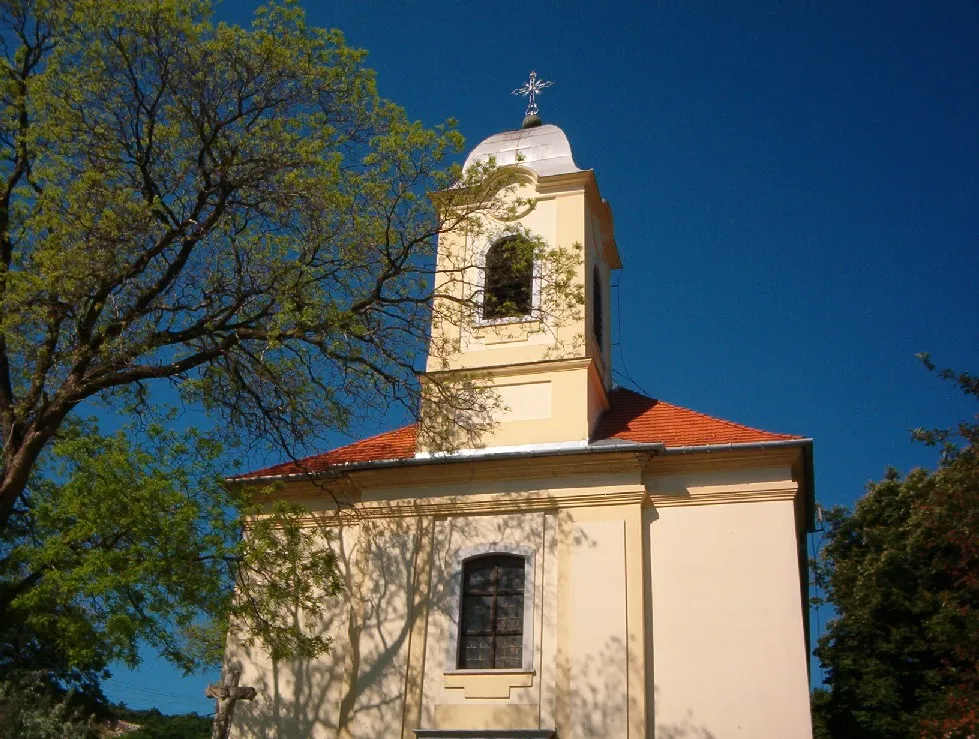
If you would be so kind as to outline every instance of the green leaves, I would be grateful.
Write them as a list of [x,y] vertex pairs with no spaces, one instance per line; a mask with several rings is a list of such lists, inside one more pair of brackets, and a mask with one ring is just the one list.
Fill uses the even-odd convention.
[[[964,422],[958,429],[961,446],[951,444],[956,435],[940,430],[924,440],[937,439],[947,445],[937,472],[916,469],[904,476],[891,469],[882,481],[871,484],[852,512],[838,506],[826,513],[826,542],[815,565],[817,584],[838,614],[828,624],[816,652],[826,669],[830,691],[813,703],[819,722],[832,737],[906,737],[931,736],[951,739],[975,735],[979,710],[979,536],[979,460],[977,456],[975,424]],[[941,373],[971,395],[970,375],[957,375],[946,370]]]
[[10,34],[0,131],[0,436],[0,513],[9,512],[42,448],[80,402],[146,381],[167,379],[239,433],[251,434],[290,451],[347,425],[352,407],[366,413],[388,409],[393,402],[417,409],[416,358],[425,352],[436,238],[466,216],[438,211],[426,194],[452,185],[460,173],[449,161],[461,148],[461,138],[451,125],[429,128],[407,119],[402,108],[380,97],[363,51],[349,48],[339,32],[309,27],[297,2],[274,2],[260,9],[251,28],[211,23],[209,4],[195,0],[83,0],[49,5],[23,0],[0,7],[0,24]]
[[327,530],[311,525],[313,520],[302,506],[277,500],[270,508],[254,514],[250,521],[238,575],[239,593],[232,606],[231,617],[236,627],[237,642],[244,645],[261,644],[274,661],[287,657],[312,658],[330,646],[328,641],[322,634],[303,631],[302,622],[316,623],[326,601],[342,592],[343,584],[335,552],[330,546],[330,535]]
[[[333,557],[326,545],[311,544],[314,532],[304,528],[302,509],[281,504],[263,513],[243,539],[244,518],[258,509],[224,486],[215,467],[223,455],[221,444],[192,430],[179,434],[153,425],[136,437],[130,429],[103,436],[91,421],[71,424],[63,438],[54,444],[18,507],[0,548],[0,596],[5,602],[5,621],[26,629],[73,667],[100,669],[113,659],[136,664],[139,644],[144,642],[187,671],[220,659],[229,614],[266,643],[274,654],[314,654],[328,645],[321,639],[307,638],[294,617],[299,612],[315,613],[323,596],[340,592]],[[31,655],[7,642],[8,663],[30,663]]]
[[98,739],[100,735],[97,721],[85,711],[85,701],[72,693],[64,694],[42,676],[31,672],[5,674],[0,682],[0,710],[4,719],[0,724],[0,739]]
[[[417,414],[422,392],[415,368],[426,350],[436,358],[451,356],[459,343],[447,335],[429,342],[433,303],[458,327],[472,321],[479,305],[475,262],[436,268],[436,244],[441,235],[475,234],[490,221],[531,203],[498,201],[514,190],[514,174],[483,163],[462,173],[451,161],[463,144],[452,122],[432,128],[408,119],[402,108],[380,96],[363,51],[348,47],[341,33],[308,26],[298,2],[272,2],[258,11],[250,28],[214,23],[203,0],[11,0],[0,7],[0,244],[0,661],[100,669],[114,658],[134,663],[141,640],[187,669],[217,658],[227,617],[277,655],[314,653],[328,645],[302,631],[303,619],[339,590],[329,538],[293,507],[269,509],[224,487],[216,474],[220,450],[214,438],[153,428],[132,432],[130,422],[152,414],[155,382],[162,381],[190,407],[207,413],[225,442],[247,436],[294,456],[361,416],[402,407]],[[581,312],[574,247],[545,249],[533,242],[547,329],[557,332],[566,313]],[[478,378],[432,379],[430,388],[453,425],[474,434],[484,428],[494,403]],[[101,400],[125,432],[108,434],[77,418],[78,408]]]

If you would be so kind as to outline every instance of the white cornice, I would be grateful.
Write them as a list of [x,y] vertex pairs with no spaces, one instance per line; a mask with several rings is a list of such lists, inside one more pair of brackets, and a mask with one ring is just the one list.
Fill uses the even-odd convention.
[[460,449],[450,452],[430,452],[420,451],[415,453],[415,459],[460,458],[483,458],[501,454],[540,453],[545,453],[553,451],[563,451],[588,447],[588,440],[574,440],[571,441],[502,446]]

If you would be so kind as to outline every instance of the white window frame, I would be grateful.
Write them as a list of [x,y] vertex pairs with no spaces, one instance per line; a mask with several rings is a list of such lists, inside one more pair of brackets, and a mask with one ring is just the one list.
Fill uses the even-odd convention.
[[532,284],[531,309],[530,313],[519,316],[510,316],[492,319],[483,319],[483,303],[485,296],[486,257],[490,248],[496,243],[511,237],[519,236],[519,234],[506,233],[491,239],[485,240],[478,253],[477,264],[478,271],[476,285],[480,298],[476,307],[475,326],[480,327],[529,322],[539,320],[541,313],[541,288],[542,278],[541,269],[542,265],[540,260],[534,259],[532,271]]
[[[451,572],[449,593],[450,615],[447,638],[445,670],[447,674],[534,672],[534,617],[536,597],[535,582],[536,550],[531,546],[501,542],[494,542],[469,546],[459,549],[455,555]],[[502,668],[470,669],[458,667],[458,654],[460,639],[463,570],[466,562],[475,558],[494,554],[520,555],[524,560],[524,599],[522,661],[520,668]]]

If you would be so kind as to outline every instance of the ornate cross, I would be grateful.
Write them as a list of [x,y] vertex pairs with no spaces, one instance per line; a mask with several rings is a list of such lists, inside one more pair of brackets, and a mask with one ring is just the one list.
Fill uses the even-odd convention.
[[529,81],[519,88],[513,90],[512,95],[528,96],[528,106],[526,112],[526,116],[537,115],[538,111],[538,107],[536,103],[536,95],[542,90],[553,85],[552,81],[539,80],[536,71],[531,71],[529,77]]

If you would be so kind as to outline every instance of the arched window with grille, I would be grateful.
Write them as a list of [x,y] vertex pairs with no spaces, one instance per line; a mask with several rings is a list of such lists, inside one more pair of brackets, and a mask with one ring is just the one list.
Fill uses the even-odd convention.
[[604,328],[604,308],[601,275],[598,265],[594,265],[592,279],[592,304],[593,334],[600,350],[603,348]]
[[494,242],[487,251],[485,259],[484,284],[482,315],[483,320],[524,317],[531,314],[533,302],[533,282],[534,270],[533,253],[526,241],[517,236],[508,236]]
[[525,557],[508,554],[489,554],[466,560],[463,565],[457,668],[462,669],[519,669],[524,663]]

